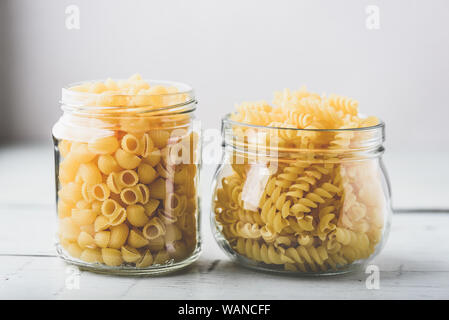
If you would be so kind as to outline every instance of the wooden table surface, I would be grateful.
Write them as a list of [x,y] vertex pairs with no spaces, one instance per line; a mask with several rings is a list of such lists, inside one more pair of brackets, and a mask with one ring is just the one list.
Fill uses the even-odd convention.
[[213,167],[205,168],[202,197],[203,201],[202,217],[203,251],[198,261],[183,271],[168,275],[155,277],[122,277],[101,275],[82,271],[75,282],[73,277],[76,269],[66,264],[56,256],[53,242],[56,222],[54,203],[54,188],[52,184],[53,168],[51,148],[31,147],[0,148],[0,299],[301,299],[449,299],[449,213],[424,212],[420,213],[398,213],[394,215],[392,229],[386,247],[371,263],[380,269],[379,289],[369,289],[366,285],[367,274],[363,271],[341,276],[323,277],[290,277],[257,272],[243,268],[231,262],[218,247],[212,237],[209,226],[209,177]]

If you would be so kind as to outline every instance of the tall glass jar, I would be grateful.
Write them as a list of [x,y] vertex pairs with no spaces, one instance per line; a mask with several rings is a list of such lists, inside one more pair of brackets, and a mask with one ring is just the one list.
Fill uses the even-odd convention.
[[197,259],[200,249],[198,184],[200,147],[199,142],[199,128],[195,124],[193,113],[197,104],[193,90],[187,85],[172,82],[148,81],[149,86],[156,88],[172,88],[168,90],[155,90],[148,94],[115,94],[110,92],[98,93],[81,92],[72,90],[78,84],[62,89],[62,106],[63,114],[53,128],[55,151],[57,218],[58,218],[57,253],[66,261],[92,271],[116,274],[156,274],[175,270],[188,265]]
[[[256,269],[302,275],[338,274],[351,271],[365,264],[381,250],[386,240],[390,227],[391,212],[389,183],[382,160],[384,136],[384,123],[366,128],[333,130],[276,128],[244,124],[232,121],[228,115],[223,119],[224,157],[215,177],[211,222],[217,242],[230,257],[242,265]],[[319,141],[328,148],[320,148],[306,141]]]

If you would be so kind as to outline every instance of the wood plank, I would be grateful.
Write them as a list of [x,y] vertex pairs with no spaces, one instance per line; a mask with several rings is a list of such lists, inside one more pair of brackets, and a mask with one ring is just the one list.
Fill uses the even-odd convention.
[[[260,299],[294,299],[333,298],[340,299],[353,298],[362,299],[449,298],[449,241],[446,229],[449,224],[449,214],[399,214],[395,216],[390,238],[384,250],[372,263],[380,267],[380,290],[367,290],[365,284],[367,276],[363,271],[344,276],[316,278],[305,278],[289,277],[257,272],[240,267],[229,260],[217,247],[208,228],[204,234],[204,251],[198,262],[186,270],[167,276],[147,278],[113,277],[85,272],[81,273],[79,290],[69,290],[66,285],[68,265],[54,257],[0,255],[0,298],[20,298],[71,299],[97,298],[106,299],[212,299],[225,297],[239,299],[251,298]],[[36,252],[47,252],[47,244],[42,243]],[[101,291],[97,288],[109,288]],[[18,235],[15,240],[21,241]],[[27,244],[31,240],[24,240]]]
[[[361,299],[449,298],[449,236],[447,232],[449,225],[449,214],[395,214],[390,237],[384,250],[372,263],[380,268],[380,290],[368,290],[365,285],[366,275],[363,271],[343,276],[319,278],[305,278],[289,277],[257,272],[243,268],[230,261],[220,249],[213,238],[209,224],[211,184],[212,175],[215,169],[214,165],[204,166],[201,184],[203,252],[199,260],[186,270],[167,276],[147,278],[114,277],[81,272],[80,289],[69,290],[65,285],[70,267],[56,257],[53,243],[56,230],[56,217],[54,205],[53,162],[51,146],[44,147],[0,149],[0,217],[0,298],[86,299],[93,298],[108,299],[112,298],[127,299],[204,299],[228,298],[241,299],[249,298],[264,299],[360,298]],[[420,186],[417,190],[413,182],[396,173],[395,181],[404,180],[403,185],[393,185],[393,190],[402,190],[400,203],[417,205],[436,201],[437,207],[445,204],[446,198],[438,203],[447,180],[443,174],[442,179],[426,178],[426,185],[431,187]],[[409,192],[417,197],[416,190],[422,198],[408,201],[404,196]],[[402,164],[399,157],[395,166]],[[435,186],[439,187],[435,195]]]
[[45,145],[15,146],[0,148],[0,207],[8,207],[13,205],[20,206],[31,204],[36,206],[49,205],[53,204],[55,200],[54,175],[54,165],[53,150],[50,144]]
[[[440,299],[449,297],[449,271],[407,271],[400,267],[390,271],[380,271],[380,287],[377,291],[367,289],[365,283],[367,275],[361,272],[348,275],[319,278],[305,278],[289,277],[256,272],[241,267],[227,260],[213,261],[205,259],[183,271],[167,276],[147,278],[115,277],[82,272],[79,279],[79,289],[71,288],[66,285],[73,270],[57,258],[27,257],[0,257],[1,268],[0,283],[0,299],[43,299],[88,299],[92,298],[107,299],[220,299],[224,298],[239,299],[419,299]],[[375,264],[381,264],[379,260]]]

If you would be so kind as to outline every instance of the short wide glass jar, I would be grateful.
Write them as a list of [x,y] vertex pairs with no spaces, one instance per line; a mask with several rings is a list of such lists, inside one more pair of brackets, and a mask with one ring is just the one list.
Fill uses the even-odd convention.
[[[62,89],[62,106],[63,114],[53,128],[55,149],[58,231],[57,252],[65,261],[89,270],[103,273],[140,275],[163,273],[181,268],[196,260],[200,252],[198,192],[199,156],[199,130],[195,123],[193,115],[197,103],[192,89],[186,85],[172,82],[150,81],[144,85],[152,89],[143,94],[125,94],[108,91],[97,93],[80,88],[86,84],[78,84]],[[113,79],[99,84],[115,84]]]
[[[222,125],[224,140],[224,158],[216,173],[212,206],[212,226],[217,242],[231,258],[245,266],[261,270],[303,275],[335,274],[349,272],[363,265],[380,251],[388,235],[391,216],[390,187],[382,161],[384,134],[384,123],[366,128],[333,130],[276,128],[239,123],[231,120],[228,114],[223,120]],[[318,148],[306,141],[319,141],[328,148]]]

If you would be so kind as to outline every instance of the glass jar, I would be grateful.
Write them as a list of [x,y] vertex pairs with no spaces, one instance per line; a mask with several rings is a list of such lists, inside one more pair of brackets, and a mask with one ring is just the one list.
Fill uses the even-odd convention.
[[[224,152],[222,164],[218,168],[214,181],[211,221],[215,237],[220,246],[231,258],[244,266],[261,270],[303,275],[339,274],[357,269],[375,256],[384,246],[390,227],[391,211],[389,182],[382,161],[384,134],[384,123],[366,128],[333,130],[311,129],[291,129],[249,125],[233,121],[228,114],[222,121],[222,130],[224,141]],[[326,148],[316,147],[327,144]]]
[[160,81],[148,81],[149,85],[156,88],[165,87],[177,90],[164,90],[150,94],[121,94],[80,92],[71,90],[72,86],[62,89],[62,106],[63,114],[53,128],[55,154],[57,215],[58,219],[57,253],[66,261],[88,270],[104,273],[141,275],[168,272],[186,266],[196,260],[200,252],[198,183],[200,146],[199,141],[199,128],[195,124],[193,113],[197,104],[193,90],[185,84]]

